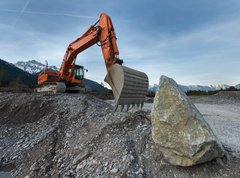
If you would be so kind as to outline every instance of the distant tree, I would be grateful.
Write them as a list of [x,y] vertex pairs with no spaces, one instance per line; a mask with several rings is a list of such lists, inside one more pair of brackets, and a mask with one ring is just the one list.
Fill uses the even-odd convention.
[[0,68],[0,87],[5,87],[7,83],[4,79],[5,78],[4,75],[5,77],[5,72],[6,72],[4,68]]
[[10,86],[15,88],[18,89],[22,86],[22,81],[20,76],[16,76],[18,77],[14,80],[10,82]]
[[3,74],[4,76],[3,72],[4,72],[2,68],[0,68],[0,87],[3,87]]
[[155,96],[155,92],[148,90],[147,95],[145,96],[150,97],[154,97]]
[[238,89],[233,86],[230,86],[230,87],[225,90],[227,91],[237,91]]
[[219,92],[219,90],[213,91],[205,91],[197,90],[199,91],[192,90],[190,90],[186,92],[186,95],[190,96],[191,95],[211,95],[215,94]]

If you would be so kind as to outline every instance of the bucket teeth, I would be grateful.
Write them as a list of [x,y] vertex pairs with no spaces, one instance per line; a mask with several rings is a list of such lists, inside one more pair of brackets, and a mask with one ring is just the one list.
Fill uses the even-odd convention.
[[116,112],[118,108],[118,105],[115,105],[114,110],[114,112]]
[[124,107],[124,105],[121,105],[121,111],[123,111]]
[[145,104],[141,103],[142,104],[134,104],[120,105],[115,105],[114,112],[116,112],[120,106],[120,109],[121,113],[124,109],[125,107],[127,112],[128,111],[129,111],[130,108],[134,108],[135,107],[140,109],[141,111],[143,109],[143,105]]
[[124,106],[126,105],[115,105],[114,110],[115,113],[118,109],[118,107],[121,112],[124,110],[125,107],[127,112],[128,111],[130,111],[128,110],[132,107],[133,109],[135,107],[140,109],[141,111],[143,108],[143,103],[139,104],[127,104],[126,107]]
[[143,105],[148,88],[148,78],[146,74],[142,72],[117,64],[114,64],[108,73],[105,78],[105,81],[111,86],[115,100],[116,105],[115,107],[116,109],[118,104],[122,106],[127,105],[127,110],[129,109],[130,105],[134,106],[135,104],[137,107],[141,106],[142,109]]
[[129,110],[130,106],[128,103],[127,108],[127,112]]

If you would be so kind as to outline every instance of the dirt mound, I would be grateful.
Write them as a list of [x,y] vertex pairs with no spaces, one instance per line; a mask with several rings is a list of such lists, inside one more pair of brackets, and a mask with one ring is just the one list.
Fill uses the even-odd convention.
[[240,91],[221,91],[213,95],[214,97],[219,98],[230,100],[235,100],[240,101]]
[[199,96],[190,96],[191,100],[196,103],[207,103],[212,104],[210,103],[225,104],[235,104],[239,105],[240,101],[240,91],[221,91],[213,95]]
[[0,115],[0,123],[1,125],[5,124],[20,125],[32,122],[35,122],[54,111],[56,107],[51,103],[55,102],[53,98],[52,100],[48,95],[35,95],[33,98],[31,93],[27,94],[19,94],[15,93],[17,94],[6,94],[1,96]]
[[151,130],[150,113],[142,111],[134,111],[127,113],[113,113],[113,107],[105,102],[97,98],[90,95],[80,94],[60,94],[56,95],[46,94],[23,94],[0,93],[0,170],[5,170],[11,169],[11,176],[16,177],[116,177],[215,177],[219,176],[226,177],[236,177],[240,175],[238,166],[240,162],[239,158],[235,157],[230,154],[230,161],[225,158],[188,168],[183,168],[172,166],[165,162],[161,153],[156,149],[151,136]]

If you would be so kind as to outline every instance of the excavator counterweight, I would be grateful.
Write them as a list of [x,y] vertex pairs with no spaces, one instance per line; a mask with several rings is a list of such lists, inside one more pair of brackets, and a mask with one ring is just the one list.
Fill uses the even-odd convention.
[[[106,82],[111,86],[115,100],[116,105],[115,108],[116,110],[120,104],[122,110],[126,104],[128,110],[130,106],[143,106],[145,98],[148,88],[148,78],[146,74],[142,72],[123,66],[123,60],[119,59],[119,53],[116,40],[117,40],[114,28],[110,17],[106,14],[102,13],[99,20],[93,25],[80,37],[71,43],[69,45],[63,59],[61,67],[59,72],[53,72],[46,70],[43,74],[39,74],[38,79],[38,84],[44,87],[48,86],[47,89],[50,90],[54,88],[58,93],[58,91],[63,92],[65,84],[65,90],[69,90],[70,87],[75,88],[79,85],[84,85],[84,77],[83,73],[78,75],[77,68],[78,65],[75,65],[77,55],[95,44],[97,44],[101,47],[103,56],[107,71],[107,74],[105,78],[105,82]],[[57,89],[59,85],[61,88]]]

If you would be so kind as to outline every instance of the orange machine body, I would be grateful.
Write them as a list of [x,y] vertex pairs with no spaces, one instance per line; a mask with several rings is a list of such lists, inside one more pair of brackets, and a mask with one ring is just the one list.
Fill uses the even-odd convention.
[[59,76],[58,78],[59,74],[59,73],[58,71],[54,71],[46,69],[45,68],[44,73],[40,73],[38,76],[38,85],[41,85],[48,82],[59,82]]
[[[74,66],[73,68],[72,66],[69,68],[69,72],[70,71],[74,68],[73,72],[69,74],[68,75],[66,78],[67,81],[72,81],[68,83],[67,82],[68,86],[72,86],[77,85],[84,87],[85,82],[84,81],[84,68],[83,66],[75,65]],[[38,75],[38,85],[44,85],[46,83],[61,82],[60,78],[59,77],[59,72],[57,71],[52,70],[48,69],[45,69],[43,72]],[[81,74],[75,75],[80,71],[81,71]],[[81,70],[77,70],[78,72],[76,72],[76,68]]]

